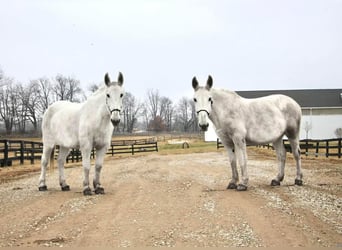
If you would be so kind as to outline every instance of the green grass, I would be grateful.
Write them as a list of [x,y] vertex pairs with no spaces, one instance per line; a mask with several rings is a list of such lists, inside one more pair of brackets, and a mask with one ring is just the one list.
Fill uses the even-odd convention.
[[193,141],[188,141],[189,147],[190,148],[182,148],[182,144],[174,144],[162,143],[158,143],[159,152],[162,154],[180,154],[197,153],[210,152],[217,151],[216,144],[216,142],[205,142],[203,141],[195,140]]

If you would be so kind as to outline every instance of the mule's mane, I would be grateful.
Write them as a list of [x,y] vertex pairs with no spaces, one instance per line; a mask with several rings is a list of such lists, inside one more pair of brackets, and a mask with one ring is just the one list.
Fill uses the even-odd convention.
[[223,99],[227,97],[228,96],[235,98],[233,99],[237,98],[241,98],[240,97],[235,91],[233,91],[225,89],[214,89],[214,88],[211,90],[213,95],[216,96],[215,99],[219,98],[223,98]]
[[105,85],[101,85],[96,91],[91,94],[91,96],[96,96],[100,94],[105,90],[106,86]]

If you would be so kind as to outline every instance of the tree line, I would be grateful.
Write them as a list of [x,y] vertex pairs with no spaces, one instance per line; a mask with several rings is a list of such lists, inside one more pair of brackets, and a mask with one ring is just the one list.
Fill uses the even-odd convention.
[[[89,86],[88,91],[83,90],[79,80],[74,77],[66,76],[59,74],[54,77],[42,77],[31,80],[25,84],[21,83],[10,77],[6,76],[0,67],[0,121],[2,129],[6,134],[17,133],[27,133],[31,132],[38,133],[41,131],[41,121],[44,113],[48,106],[57,101],[61,100],[65,100],[73,102],[81,102],[85,101],[87,97],[86,92],[92,92],[96,91],[100,84],[93,84]],[[123,100],[122,121],[115,132],[130,133],[136,131],[171,132],[175,131],[180,132],[197,132],[198,130],[196,114],[194,104],[190,98],[182,97],[176,104],[169,97],[161,96],[158,89],[149,89],[146,93],[146,98],[142,101],[135,97],[132,93],[126,92]]]

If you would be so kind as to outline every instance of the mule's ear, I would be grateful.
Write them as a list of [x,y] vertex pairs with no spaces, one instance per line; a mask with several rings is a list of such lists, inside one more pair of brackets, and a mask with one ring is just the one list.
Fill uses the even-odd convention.
[[209,90],[211,89],[213,84],[213,80],[210,74],[208,77],[206,88]]
[[124,80],[123,76],[121,72],[119,72],[118,81],[118,85],[121,86],[123,85]]
[[108,74],[109,73],[106,73],[104,78],[105,82],[105,83],[108,87],[110,83],[111,83],[110,78]]
[[194,90],[197,90],[199,86],[198,87],[199,84],[196,78],[197,77],[193,77],[192,82],[192,88],[193,86]]

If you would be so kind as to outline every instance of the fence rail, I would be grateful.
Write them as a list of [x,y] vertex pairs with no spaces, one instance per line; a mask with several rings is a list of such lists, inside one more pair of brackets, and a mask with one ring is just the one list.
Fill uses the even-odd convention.
[[[302,154],[307,156],[312,155],[316,157],[321,156],[329,157],[332,156],[336,156],[341,159],[342,155],[341,150],[342,138],[335,138],[337,139],[332,139],[316,140],[308,139],[300,140],[301,155]],[[291,152],[291,147],[289,141],[284,139],[283,141],[285,148],[287,152]],[[222,148],[224,147],[222,143],[218,138],[217,140],[217,149]],[[260,145],[270,148],[274,148],[269,144],[265,145]]]
[[[11,166],[14,161],[18,161],[23,165],[25,160],[29,160],[31,164],[34,164],[35,160],[40,160],[42,155],[43,147],[43,142],[37,142],[21,140],[9,140],[0,140],[0,166]],[[147,138],[149,139],[131,140],[113,140],[106,154],[114,155],[119,154],[124,154],[129,153],[133,155],[137,153],[158,151],[158,146],[157,141],[153,138]],[[82,156],[80,150],[76,149],[72,149],[67,157],[66,161],[77,162],[82,160]],[[91,153],[91,157],[95,158],[96,153],[96,149],[94,148]],[[55,152],[55,159],[58,154],[59,149],[57,145]]]

